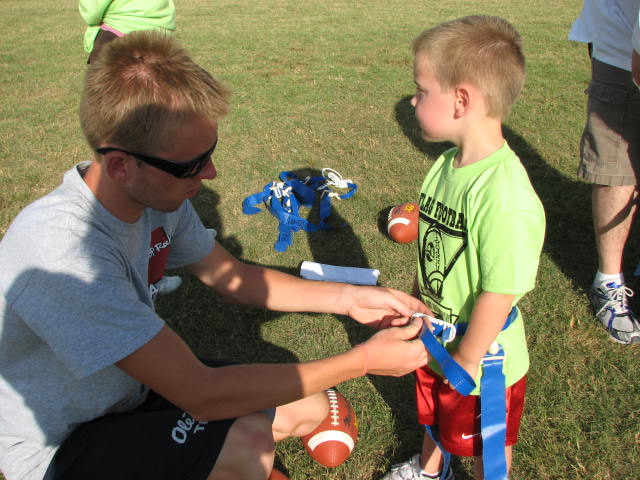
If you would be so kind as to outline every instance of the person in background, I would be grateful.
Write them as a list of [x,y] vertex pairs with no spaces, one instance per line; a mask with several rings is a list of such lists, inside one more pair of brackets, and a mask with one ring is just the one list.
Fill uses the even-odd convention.
[[593,223],[598,261],[598,268],[587,296],[594,309],[596,318],[604,325],[613,341],[622,344],[640,344],[640,324],[628,302],[634,291],[627,286],[623,272],[624,252],[636,211],[638,196],[637,188],[640,169],[640,93],[634,85],[632,73],[632,60],[634,49],[640,49],[640,32],[638,28],[639,0],[586,0],[580,15],[570,29],[569,40],[587,43],[591,64],[591,81],[587,90],[587,117],[580,143],[580,160],[577,175],[593,184],[591,197]]
[[88,64],[96,57],[103,45],[107,43],[113,39],[138,30],[159,30],[169,34],[176,30],[176,10],[173,0],[79,0],[79,8],[80,14],[88,26],[84,36],[84,50],[90,54]]

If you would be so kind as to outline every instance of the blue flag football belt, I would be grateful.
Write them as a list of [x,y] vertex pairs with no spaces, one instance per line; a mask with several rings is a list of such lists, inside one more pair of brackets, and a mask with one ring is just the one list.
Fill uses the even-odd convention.
[[[483,467],[485,480],[507,480],[507,471],[505,454],[506,432],[506,384],[503,370],[504,352],[501,346],[495,342],[482,360],[483,371],[480,388],[481,420],[481,436],[483,444]],[[426,329],[420,337],[425,346],[438,363],[451,386],[464,396],[468,395],[476,386],[475,380],[454,360],[443,345],[466,332],[468,323],[456,325],[422,314],[418,313],[413,315],[428,317],[432,324],[433,331]],[[450,454],[443,449],[440,443],[437,428],[425,426],[427,431],[442,451],[444,459],[441,478],[445,478],[450,463]],[[514,322],[518,315],[518,307],[513,307],[502,329],[506,329]]]
[[[311,233],[318,231],[345,227],[346,223],[338,226],[330,226],[325,222],[331,213],[331,198],[346,199],[351,197],[357,192],[357,185],[350,180],[343,179],[339,173],[329,168],[324,168],[321,176],[308,177],[303,180],[292,172],[284,171],[279,174],[280,181],[267,184],[262,191],[245,198],[242,203],[243,214],[255,214],[262,211],[256,206],[263,203],[272,215],[276,217],[279,223],[278,228],[278,238],[274,245],[274,249],[280,252],[286,251],[293,241],[293,233],[302,230]],[[319,197],[319,222],[315,224],[302,217],[299,212],[301,206],[311,208],[315,202]],[[346,193],[336,193],[332,188],[347,189]]]

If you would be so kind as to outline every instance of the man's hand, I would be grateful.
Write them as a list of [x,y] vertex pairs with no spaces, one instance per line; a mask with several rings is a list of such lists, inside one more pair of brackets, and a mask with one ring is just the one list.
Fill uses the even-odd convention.
[[344,298],[345,305],[344,312],[358,322],[379,329],[384,329],[393,326],[399,326],[407,324],[412,314],[416,312],[431,314],[429,308],[419,300],[403,292],[393,289],[378,287],[354,286],[345,286]]
[[399,377],[407,374],[427,364],[429,357],[428,353],[422,341],[418,338],[424,323],[421,318],[414,318],[407,326],[386,329],[377,333],[359,347],[365,350],[367,374],[386,375]]

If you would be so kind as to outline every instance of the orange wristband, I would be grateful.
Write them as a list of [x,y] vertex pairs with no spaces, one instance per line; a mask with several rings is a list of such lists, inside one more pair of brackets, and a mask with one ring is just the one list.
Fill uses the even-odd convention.
[[363,376],[367,375],[368,371],[368,353],[366,347],[362,344],[358,344],[357,347],[361,347],[363,354],[364,360],[363,371],[361,375],[362,376]]

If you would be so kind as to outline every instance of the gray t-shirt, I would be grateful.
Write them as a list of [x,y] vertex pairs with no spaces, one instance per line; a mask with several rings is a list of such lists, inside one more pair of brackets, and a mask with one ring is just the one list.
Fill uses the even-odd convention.
[[140,404],[146,397],[147,389],[113,365],[151,340],[165,324],[154,311],[152,284],[165,268],[175,268],[199,261],[214,248],[214,236],[203,225],[188,200],[176,212],[164,213],[149,209],[133,224],[120,221],[102,206],[82,179],[81,173],[89,164],[84,162],[67,172],[60,187],[28,206],[17,216],[0,243],[0,470],[11,480],[40,480],[57,448],[77,425],[108,413],[128,410]]

